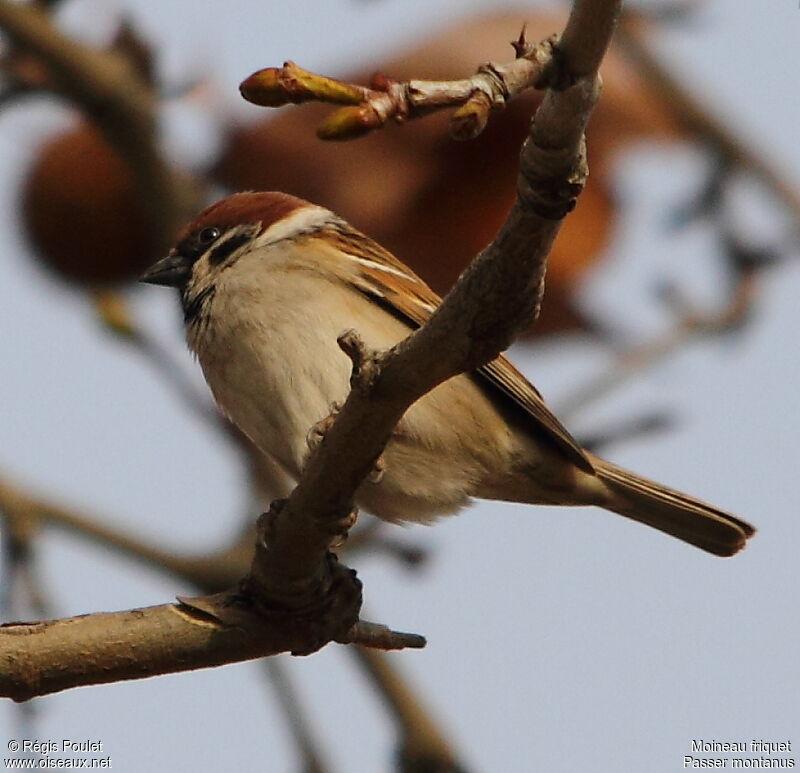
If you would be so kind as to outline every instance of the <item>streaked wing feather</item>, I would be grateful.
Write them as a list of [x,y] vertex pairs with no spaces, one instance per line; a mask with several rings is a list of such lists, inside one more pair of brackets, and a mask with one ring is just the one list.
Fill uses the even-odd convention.
[[[325,234],[344,252],[353,257],[356,267],[352,280],[359,290],[387,304],[416,328],[424,324],[441,302],[441,298],[419,277],[387,250],[354,229],[343,226],[335,231]],[[593,466],[580,446],[547,407],[538,391],[506,358],[501,355],[476,371],[486,382],[508,398],[532,419],[532,430],[549,440],[578,466],[586,471],[593,472]]]

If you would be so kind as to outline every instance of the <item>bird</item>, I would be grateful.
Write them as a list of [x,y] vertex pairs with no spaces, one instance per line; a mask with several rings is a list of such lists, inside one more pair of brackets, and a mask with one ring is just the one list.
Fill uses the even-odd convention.
[[[232,193],[203,210],[181,231],[171,252],[144,272],[141,281],[179,289],[187,342],[197,359],[219,409],[265,454],[297,481],[309,454],[309,432],[348,396],[351,364],[336,342],[340,333],[354,328],[369,348],[388,349],[425,323],[442,300],[399,259],[331,211],[280,191]],[[429,522],[462,509],[474,498],[543,505],[594,505],[637,521],[719,556],[735,555],[756,531],[749,523],[716,507],[628,471],[582,448],[545,404],[538,390],[501,354],[486,365],[443,382],[409,408],[392,433],[382,456],[382,474],[368,477],[355,492],[356,505],[389,522]]]

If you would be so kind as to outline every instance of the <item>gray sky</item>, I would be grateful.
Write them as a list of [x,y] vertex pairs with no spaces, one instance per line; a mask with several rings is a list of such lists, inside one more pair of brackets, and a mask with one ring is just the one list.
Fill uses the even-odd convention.
[[[792,741],[800,745],[798,583],[797,391],[800,354],[796,341],[800,268],[792,262],[769,274],[754,321],[729,342],[697,344],[571,423],[578,430],[661,406],[682,420],[674,431],[607,449],[610,458],[739,513],[761,529],[745,553],[725,562],[601,511],[535,509],[487,502],[429,529],[415,527],[400,535],[432,546],[435,556],[425,573],[412,576],[386,560],[368,559],[358,565],[372,616],[397,628],[426,634],[427,649],[393,656],[450,733],[471,771],[660,772],[680,771],[693,739]],[[0,116],[0,226],[8,243],[0,292],[0,439],[0,471],[186,551],[215,547],[232,532],[230,519],[246,501],[235,461],[210,431],[196,424],[157,377],[97,327],[83,298],[53,282],[31,263],[19,238],[14,210],[16,180],[39,139],[65,116],[39,107]],[[119,771],[296,770],[279,712],[266,697],[259,666],[244,664],[196,673],[73,691],[37,702],[39,739],[99,740]],[[290,58],[313,70],[345,69],[389,51],[461,8],[500,5],[472,0],[341,2],[266,3],[237,0],[201,8],[188,0],[120,2],[169,53],[164,64],[170,74],[202,65],[220,83],[220,113],[236,103],[236,85],[249,72]],[[695,23],[661,35],[660,50],[737,133],[797,180],[800,172],[797,147],[800,10],[794,1],[730,3],[709,1]],[[701,300],[718,298],[711,239],[701,226],[676,235],[660,231],[667,213],[698,181],[696,152],[660,149],[632,154],[620,167],[620,191],[632,205],[606,263],[586,291],[592,308],[636,337],[655,333],[669,322],[652,301],[651,282],[662,275],[681,279]],[[340,646],[290,663],[337,771],[385,771],[392,741],[391,726]],[[162,603],[187,590],[135,564],[86,549],[77,539],[46,534],[40,562],[60,615]],[[516,359],[552,403],[606,364],[606,354],[583,342],[566,341],[517,354]],[[184,349],[176,311],[168,293],[144,287],[131,295],[144,322],[200,378]],[[102,29],[113,16],[107,3],[72,2],[65,17],[71,28]],[[2,736],[18,737],[12,705],[0,705]],[[171,122],[173,142],[191,127],[180,114]]]

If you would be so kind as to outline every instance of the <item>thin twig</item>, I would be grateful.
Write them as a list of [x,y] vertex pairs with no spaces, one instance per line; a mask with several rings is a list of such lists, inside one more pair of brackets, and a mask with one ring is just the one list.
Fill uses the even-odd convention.
[[411,648],[423,648],[426,643],[425,637],[418,634],[394,631],[384,625],[359,620],[342,643],[351,643],[366,647],[387,651]]
[[0,508],[8,510],[8,503],[14,502],[18,513],[24,512],[30,520],[30,528],[35,528],[37,521],[46,522],[86,538],[101,546],[150,565],[162,571],[167,571],[179,578],[192,583],[201,589],[213,592],[234,584],[246,570],[252,555],[252,535],[250,531],[238,539],[228,548],[214,555],[194,557],[180,555],[149,542],[121,529],[109,526],[96,516],[50,502],[30,494],[0,479]]
[[302,707],[299,695],[290,676],[287,664],[282,657],[265,658],[261,662],[287,719],[287,724],[299,756],[303,763],[303,773],[325,773],[330,767],[324,762],[319,742],[312,731],[305,712]]
[[362,647],[351,647],[350,652],[369,679],[370,683],[377,689],[398,725],[397,729],[400,740],[399,756],[402,762],[402,770],[426,770],[435,773],[452,773],[463,769],[435,720],[410,688],[407,679],[402,677],[389,656],[371,649]]
[[614,42],[625,55],[634,62],[639,73],[651,88],[655,89],[663,103],[670,108],[670,114],[695,137],[709,143],[724,159],[749,172],[777,197],[792,215],[796,228],[800,230],[800,192],[778,168],[772,165],[760,154],[754,153],[750,147],[732,134],[726,123],[712,115],[699,100],[675,79],[654,53],[636,14],[626,13],[622,17]]
[[668,331],[620,353],[601,375],[581,386],[572,393],[559,400],[558,412],[561,417],[568,417],[584,409],[634,377],[660,363],[683,348],[689,341],[725,333],[739,325],[749,312],[758,286],[757,272],[746,272],[741,274],[725,306],[716,313],[702,313],[686,308]]
[[501,107],[527,89],[546,85],[545,77],[552,62],[554,39],[548,39],[536,45],[527,45],[523,36],[514,45],[519,56],[509,63],[485,63],[469,78],[447,81],[412,80],[400,82],[379,74],[374,77],[371,87],[348,83],[307,71],[292,62],[287,62],[280,68],[268,68],[255,72],[239,85],[242,96],[249,101],[262,106],[273,107],[315,101],[347,105],[330,114],[318,128],[317,133],[321,139],[332,140],[353,139],[383,126],[390,120],[400,123],[425,116],[438,110],[456,108],[451,123],[451,135],[462,140],[475,138],[485,127],[490,111]]
[[130,165],[144,210],[161,242],[165,246],[171,242],[178,226],[195,210],[199,200],[197,188],[168,165],[160,154],[156,139],[155,96],[123,55],[91,48],[68,38],[56,28],[45,12],[32,3],[15,3],[8,0],[0,0],[0,28],[21,51],[36,57],[47,67],[53,86],[60,94],[81,109],[100,129],[108,141]]

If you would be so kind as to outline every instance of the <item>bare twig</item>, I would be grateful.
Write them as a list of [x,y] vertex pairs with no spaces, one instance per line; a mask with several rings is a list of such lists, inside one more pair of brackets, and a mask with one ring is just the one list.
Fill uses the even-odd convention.
[[281,658],[266,658],[262,662],[270,683],[286,716],[289,729],[299,756],[303,763],[303,773],[325,773],[329,766],[324,763],[318,740],[315,738],[305,713],[301,708],[300,699],[290,677],[287,663]]
[[622,18],[615,41],[625,55],[635,63],[641,75],[671,110],[671,114],[694,136],[709,143],[719,153],[723,160],[749,172],[777,197],[792,215],[796,229],[800,229],[800,196],[796,186],[789,181],[782,172],[734,136],[724,122],[714,117],[704,106],[699,99],[691,95],[684,86],[680,84],[660,62],[648,42],[645,32],[636,13],[625,13]]
[[488,121],[490,112],[501,108],[527,89],[552,87],[561,90],[596,72],[618,20],[622,4],[617,2],[612,10],[605,1],[593,5],[576,2],[562,37],[552,36],[536,44],[526,42],[524,26],[518,39],[511,43],[516,53],[516,59],[505,63],[488,62],[480,65],[475,74],[467,78],[448,81],[411,80],[400,82],[380,74],[374,76],[370,88],[345,82],[307,71],[290,61],[279,68],[265,68],[252,74],[240,84],[240,92],[246,100],[262,106],[273,107],[316,101],[346,105],[328,116],[316,131],[320,139],[333,140],[353,139],[383,126],[390,120],[400,123],[443,109],[456,108],[451,120],[451,135],[458,140],[472,139],[482,132]]
[[0,508],[7,509],[12,502],[19,520],[23,511],[28,519],[28,528],[36,528],[38,521],[46,522],[89,539],[101,546],[136,559],[191,583],[201,589],[213,592],[232,585],[244,574],[252,556],[252,533],[248,532],[226,549],[215,555],[198,557],[182,556],[119,529],[108,526],[98,517],[59,505],[31,495],[0,479]]
[[351,643],[366,647],[387,651],[409,648],[421,648],[425,646],[426,642],[425,638],[417,634],[393,631],[384,625],[360,621],[353,628],[342,643]]
[[224,421],[210,402],[195,389],[178,364],[164,347],[135,322],[126,300],[119,290],[105,288],[92,290],[91,296],[98,318],[108,331],[115,335],[119,340],[135,348],[175,392],[197,417],[219,429],[222,424],[226,427],[224,434],[230,438],[231,432],[227,429],[228,423]]
[[92,49],[69,39],[59,32],[45,13],[32,3],[23,4],[0,0],[0,28],[17,47],[27,55],[35,56],[48,70],[49,78],[57,92],[79,107],[100,129],[108,141],[130,164],[144,209],[161,243],[166,245],[171,242],[178,227],[198,205],[198,190],[166,164],[157,148],[154,94],[138,75],[126,57],[119,54]]
[[354,647],[349,651],[380,693],[396,722],[400,741],[399,755],[402,771],[423,770],[433,773],[455,773],[463,769],[434,719],[425,708],[395,667],[390,657],[370,649],[362,647]]
[[725,305],[717,312],[701,313],[688,306],[683,300],[675,300],[672,305],[681,307],[675,323],[670,330],[620,353],[602,375],[581,386],[571,394],[559,401],[559,415],[564,417],[574,414],[608,394],[633,377],[661,362],[684,347],[689,341],[705,337],[723,334],[737,327],[748,315],[756,295],[759,277],[757,271],[744,271],[739,276]]
[[390,119],[400,123],[446,108],[456,108],[451,125],[451,134],[458,139],[471,139],[478,135],[486,125],[490,111],[501,107],[524,90],[542,84],[547,67],[552,60],[553,40],[549,39],[535,46],[520,46],[517,60],[505,64],[485,63],[469,78],[451,81],[432,81],[414,80],[399,82],[382,75],[375,76],[370,87],[347,83],[306,71],[292,62],[287,62],[280,68],[266,68],[251,75],[239,86],[244,99],[260,105],[274,107],[311,101],[318,101],[348,105],[330,114],[320,126],[317,133],[320,138],[330,140],[352,139],[384,126]]

